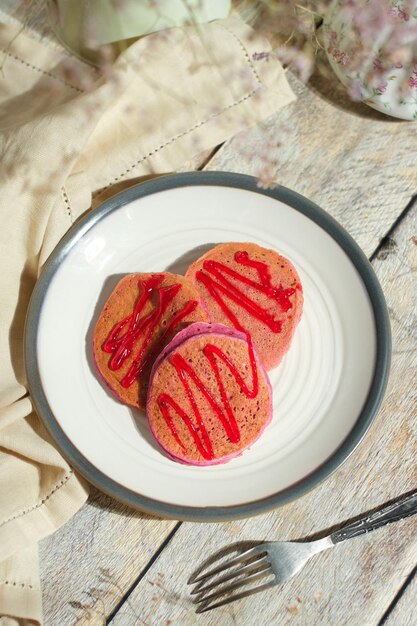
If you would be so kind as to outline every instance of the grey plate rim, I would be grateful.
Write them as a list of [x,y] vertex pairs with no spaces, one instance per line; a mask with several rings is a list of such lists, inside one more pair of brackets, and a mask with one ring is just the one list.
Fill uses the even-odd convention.
[[[388,381],[391,357],[391,331],[387,307],[381,287],[370,263],[360,247],[341,225],[317,205],[303,196],[283,186],[265,189],[259,187],[255,178],[248,175],[224,172],[190,172],[167,175],[133,186],[109,199],[70,228],[53,251],[45,264],[32,294],[27,314],[24,338],[24,353],[28,387],[35,409],[65,458],[80,474],[101,491],[134,508],[160,517],[193,521],[224,521],[254,516],[274,509],[300,497],[328,478],[350,455],[363,439],[375,418],[383,398]],[[99,470],[84,457],[67,437],[52,412],[42,388],[36,353],[37,330],[44,300],[50,283],[58,268],[70,251],[95,224],[109,214],[128,203],[152,194],[178,187],[201,185],[237,188],[265,195],[283,202],[313,221],[329,234],[347,254],[365,285],[372,305],[375,320],[377,352],[373,380],[365,403],[350,433],[332,455],[311,473],[298,482],[268,497],[238,505],[214,507],[196,507],[175,505],[147,497],[130,490],[114,481]]]

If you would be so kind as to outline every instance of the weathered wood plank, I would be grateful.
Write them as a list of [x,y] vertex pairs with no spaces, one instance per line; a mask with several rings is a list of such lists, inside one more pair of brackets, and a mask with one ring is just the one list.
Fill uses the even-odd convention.
[[93,489],[88,503],[65,525],[52,536],[42,541],[40,545],[41,584],[43,592],[44,626],[62,626],[76,624],[80,618],[84,624],[103,624],[105,616],[110,614],[163,541],[176,525],[175,521],[161,520],[142,513],[133,511],[128,508]]
[[[358,117],[350,112],[338,110],[323,97],[293,81],[299,96],[298,101],[280,112],[266,127],[266,137],[273,145],[280,139],[284,146],[277,154],[278,163],[274,172],[279,182],[311,197],[341,221],[369,254],[383,236],[417,187],[415,172],[417,157],[411,135],[417,128],[392,121],[366,109],[367,117]],[[63,529],[41,543],[41,569],[44,594],[45,626],[102,622],[103,616],[112,612],[135,581],[153,553],[174,528],[175,522],[161,521],[137,514],[95,492],[89,502]],[[385,483],[383,474],[373,492],[359,492],[353,501],[347,500],[339,483],[332,487],[343,493],[343,503],[337,499],[329,514],[317,520],[313,504],[317,496],[319,507],[329,499],[329,482],[299,502],[261,518],[219,526],[187,524],[173,543],[175,550],[167,549],[114,619],[114,624],[142,622],[160,624],[169,623],[171,612],[175,617],[175,624],[196,624],[197,619],[184,599],[184,580],[190,568],[189,543],[200,555],[241,537],[250,538],[301,536],[340,521],[397,493],[401,485]],[[208,169],[234,170],[257,175],[262,164],[258,147],[265,142],[265,135],[254,129],[244,133],[227,144],[211,162]],[[331,604],[331,589],[326,597],[322,587],[329,576],[324,563],[322,571],[314,569],[317,588],[310,599],[304,594],[301,605],[297,600],[297,587],[288,588],[283,616],[292,619],[311,609],[312,615],[329,616],[324,605]],[[244,613],[236,612],[241,623],[253,624],[252,608]],[[348,575],[342,566],[347,557],[340,557],[340,566],[332,562],[332,568],[340,572],[338,582]],[[171,557],[180,560],[178,587],[172,586],[177,566],[169,561]],[[372,562],[378,544],[369,543],[368,563]],[[237,610],[232,606],[224,619],[230,621]],[[401,404],[399,396],[393,392],[392,406]],[[219,615],[214,615],[206,623],[219,623]],[[276,610],[276,619],[281,623],[281,604]],[[370,470],[365,455],[362,459],[366,473]],[[358,473],[356,463],[351,459],[350,465]],[[370,449],[371,458],[377,457],[376,450]],[[256,606],[262,607],[266,600],[261,598]],[[143,593],[144,601],[137,603],[137,597]],[[390,171],[381,173],[390,162]],[[389,592],[395,593],[395,580]],[[330,94],[334,87],[324,86]]]
[[216,625],[243,624],[324,624],[358,626],[377,624],[417,561],[417,517],[410,518],[341,545],[310,562],[302,572],[285,586],[200,616],[194,614],[186,582],[192,572],[208,555],[233,542],[245,540],[280,539],[294,539],[314,535],[415,488],[417,483],[417,425],[415,415],[417,360],[416,310],[417,232],[417,204],[394,233],[391,242],[375,259],[374,266],[384,289],[391,314],[394,348],[390,383],[383,407],[371,430],[357,450],[326,482],[299,500],[273,512],[253,519],[222,524],[196,524],[184,523],[112,621],[116,626],[124,626],[133,623],[152,625],[168,624],[182,626],[194,624]]
[[207,169],[238,172],[271,179],[308,197],[330,213],[343,224],[368,255],[374,250],[382,233],[386,233],[400,211],[417,191],[417,123],[402,122],[381,114],[360,103],[353,103],[347,99],[343,88],[334,76],[327,76],[321,64],[307,87],[290,75],[291,86],[299,98],[277,113],[265,125],[240,134],[224,144],[209,164]]
[[[80,619],[80,624],[102,624],[104,618],[113,611],[158,548],[174,528],[177,522],[158,519],[132,510],[93,489],[89,500],[71,521],[53,535],[42,541],[40,546],[41,580],[43,595],[45,626],[71,625]],[[195,157],[178,170],[187,171],[200,169],[209,157],[211,152],[206,152]]]
[[415,574],[403,594],[398,601],[386,620],[383,622],[383,626],[413,626],[416,622],[416,607],[417,585],[417,574]]
[[[41,564],[45,611],[45,624],[72,624],[75,616],[80,617],[92,611],[109,614],[134,582],[149,558],[173,527],[172,523],[139,518],[104,497],[102,507],[98,509],[94,502],[89,504],[65,528],[43,542],[41,552]],[[403,186],[401,156],[396,163],[397,178],[393,175],[393,184],[398,181],[397,194],[391,191],[392,206],[388,207],[389,217],[379,211],[380,220],[371,217],[366,203],[360,204],[352,210],[345,196],[350,194],[339,189],[338,200],[327,205],[329,212],[339,217],[343,208],[343,222],[353,233],[358,222],[364,229],[363,246],[369,252],[384,234],[402,207],[395,198],[396,194],[401,200]],[[207,551],[231,540],[230,536],[246,536],[259,537],[276,535],[276,530],[281,524],[281,512],[265,517],[262,527],[268,526],[261,536],[257,531],[258,521],[239,522],[223,531],[224,540],[213,538],[211,544],[206,538]],[[326,525],[345,519],[351,513],[383,501],[386,494],[382,491],[373,501],[357,499],[357,507],[340,512],[340,516],[323,520]],[[301,157],[297,152],[297,138],[294,134],[289,136],[294,145],[293,166],[287,171],[295,171]],[[302,535],[313,530],[310,525],[297,525],[298,532],[291,532],[291,536]],[[327,178],[327,172],[323,169],[315,172],[314,186],[320,187],[317,179],[320,173],[323,186]],[[197,546],[200,531],[194,525],[186,537],[195,536]],[[344,151],[345,167],[348,173],[351,155]],[[286,179],[283,183],[296,188],[297,181]],[[93,537],[90,532],[83,536],[82,528],[94,528]],[[249,146],[253,140],[253,131],[247,131]],[[362,177],[359,183],[366,189],[367,182]],[[343,131],[340,141],[349,141]],[[286,531],[281,537],[287,536],[291,528],[285,527]],[[101,590],[97,597],[87,596],[96,594],[95,589]],[[350,173],[351,185],[356,178]],[[185,560],[187,552],[185,548],[188,539],[184,542]],[[96,547],[93,552],[89,547],[90,543]],[[245,169],[250,173],[256,173],[253,169]],[[321,497],[326,500],[327,492]],[[78,548],[74,554],[74,544]],[[315,525],[317,531],[321,525]],[[297,117],[297,110],[292,113]]]

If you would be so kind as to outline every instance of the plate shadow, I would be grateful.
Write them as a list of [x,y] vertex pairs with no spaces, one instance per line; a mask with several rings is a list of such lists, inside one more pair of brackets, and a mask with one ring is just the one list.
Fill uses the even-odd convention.
[[143,411],[136,409],[130,407],[130,411],[133,422],[136,429],[142,438],[153,448],[163,455],[161,449],[157,443],[150,429],[145,411]]
[[[93,343],[94,331],[97,320],[106,302],[120,280],[125,277],[128,273],[121,273],[119,274],[113,274],[107,277],[99,294],[89,326],[87,331],[85,345],[85,350],[88,366],[93,376],[99,380],[103,389],[109,398],[117,402],[116,398],[98,373],[95,364],[93,349]],[[184,275],[188,267],[200,257],[218,244],[216,243],[207,243],[196,247],[186,252],[166,267],[165,271],[180,275]],[[145,411],[129,407],[132,420],[136,429],[140,435],[149,445],[160,453],[163,454],[152,433],[149,427]]]
[[[93,351],[93,339],[95,326],[98,318],[104,306],[112,292],[121,279],[125,277],[128,273],[110,275],[105,281],[99,295],[86,336],[85,350],[88,366],[93,376],[98,379],[103,389],[109,398],[116,402],[118,402],[114,395],[107,386],[98,373],[95,363]],[[155,449],[160,451],[159,447],[156,443],[147,423],[145,412],[140,410],[129,407],[133,422],[135,427],[142,437]]]
[[184,276],[189,266],[193,263],[200,257],[219,244],[217,243],[207,243],[198,246],[188,251],[179,257],[169,265],[167,266],[166,271]]

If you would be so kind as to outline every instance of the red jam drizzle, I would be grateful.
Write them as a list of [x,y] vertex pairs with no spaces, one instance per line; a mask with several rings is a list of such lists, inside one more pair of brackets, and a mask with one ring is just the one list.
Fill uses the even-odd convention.
[[[184,318],[196,309],[198,302],[193,300],[186,303],[183,308],[174,315],[166,327],[163,334],[151,349],[145,358],[145,353],[153,339],[155,331],[166,309],[181,289],[181,284],[176,284],[165,287],[159,287],[164,278],[164,274],[154,274],[148,279],[138,281],[138,286],[141,292],[132,314],[119,321],[111,331],[103,345],[103,351],[113,354],[109,361],[109,367],[111,371],[119,370],[136,349],[131,366],[120,382],[124,388],[130,387],[147,366],[160,351],[168,334],[176,328]],[[158,296],[158,302],[155,308],[146,315],[142,316],[143,308],[156,292]],[[138,350],[137,345],[140,341],[140,346]]]
[[203,349],[204,355],[207,359],[214,374],[221,395],[221,403],[216,400],[193,368],[179,353],[175,353],[169,360],[176,370],[177,375],[185,390],[190,402],[195,418],[195,423],[183,408],[167,393],[158,394],[157,402],[163,416],[174,438],[184,452],[188,452],[180,438],[171,414],[171,409],[182,419],[193,439],[197,448],[205,460],[214,460],[214,453],[212,444],[202,418],[201,413],[190,385],[189,378],[203,395],[221,423],[231,443],[240,443],[240,433],[238,425],[229,401],[227,392],[218,367],[218,360],[222,361],[230,371],[245,396],[249,399],[255,398],[258,394],[259,387],[257,366],[250,339],[249,341],[249,352],[253,383],[252,388],[248,387],[243,378],[225,353],[218,347],[210,343],[206,344]]
[[[195,418],[195,423],[170,395],[162,393],[157,397],[157,402],[163,416],[175,440],[186,454],[186,449],[178,434],[170,410],[174,411],[183,421],[192,437],[201,455],[207,460],[212,460],[214,456],[212,444],[188,380],[190,378],[203,395],[219,419],[230,441],[237,444],[240,440],[240,432],[228,399],[224,384],[217,365],[217,359],[222,360],[229,369],[243,393],[249,398],[255,398],[258,393],[258,382],[257,367],[250,335],[226,303],[225,298],[233,301],[256,319],[267,326],[274,333],[281,332],[282,322],[252,299],[230,280],[249,286],[266,296],[268,300],[275,301],[285,314],[293,307],[290,297],[295,293],[295,288],[284,289],[281,284],[278,288],[273,285],[269,266],[265,263],[250,259],[247,251],[237,251],[233,259],[240,265],[257,270],[258,282],[219,262],[208,259],[203,262],[203,269],[196,272],[196,279],[202,283],[235,328],[245,333],[248,343],[248,353],[252,372],[253,388],[249,389],[235,367],[224,353],[212,344],[207,344],[203,351],[214,373],[221,396],[223,408],[218,403],[190,365],[177,353],[171,357],[171,361],[188,396]],[[296,288],[302,289],[298,284]]]
[[295,292],[294,288],[284,289],[281,285],[277,287],[273,285],[269,266],[265,263],[249,259],[247,251],[237,251],[233,259],[242,266],[255,269],[258,275],[259,283],[219,262],[208,259],[203,262],[203,270],[196,271],[196,279],[204,285],[212,297],[237,329],[247,333],[225,301],[225,297],[234,302],[266,326],[274,333],[282,332],[282,320],[277,319],[270,313],[249,297],[245,293],[229,280],[229,277],[266,295],[268,300],[276,301],[283,313],[287,313],[292,307],[291,297]]

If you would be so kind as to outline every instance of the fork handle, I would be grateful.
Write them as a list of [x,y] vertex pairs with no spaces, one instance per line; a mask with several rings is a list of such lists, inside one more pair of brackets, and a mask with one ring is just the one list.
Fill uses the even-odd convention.
[[343,527],[329,536],[334,545],[340,542],[363,534],[374,530],[417,513],[417,490],[394,502],[385,506],[373,513],[364,515],[355,521]]

